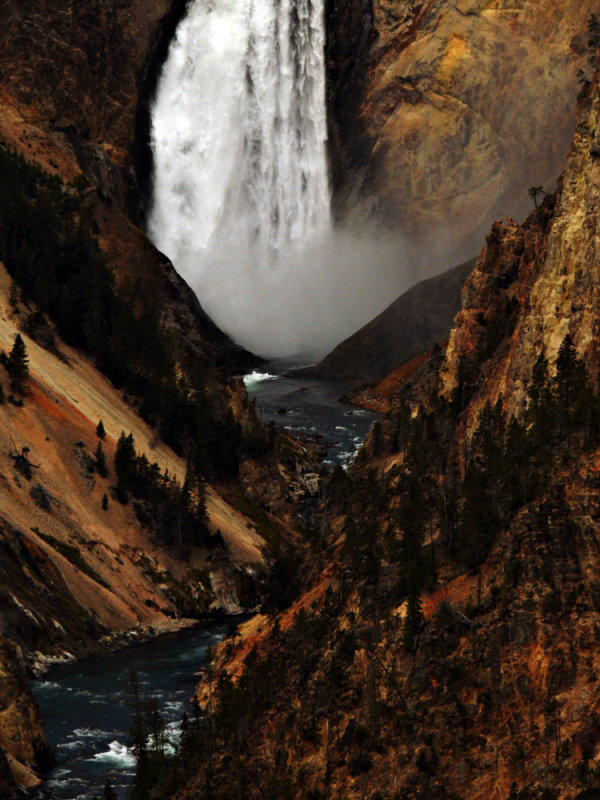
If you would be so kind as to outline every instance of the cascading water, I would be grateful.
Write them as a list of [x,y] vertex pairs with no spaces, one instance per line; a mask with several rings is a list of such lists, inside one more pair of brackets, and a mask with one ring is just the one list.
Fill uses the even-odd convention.
[[[155,162],[154,191],[148,232],[159,249],[166,253],[196,292],[203,306],[221,327],[246,346],[264,355],[287,355],[304,350],[323,351],[357,328],[392,299],[387,281],[366,294],[346,262],[356,254],[355,243],[336,238],[332,228],[327,171],[323,0],[193,0],[172,44],[158,88],[153,111],[152,140]],[[360,271],[374,271],[366,258],[361,258]]]

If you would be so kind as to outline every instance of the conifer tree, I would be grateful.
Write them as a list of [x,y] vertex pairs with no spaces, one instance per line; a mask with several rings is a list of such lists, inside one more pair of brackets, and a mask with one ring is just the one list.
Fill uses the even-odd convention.
[[547,388],[548,378],[548,362],[543,352],[540,352],[532,370],[532,377],[530,386],[528,392],[528,397],[531,404],[535,410],[542,401],[545,392]]
[[417,587],[417,581],[413,575],[409,581],[409,591],[407,601],[407,611],[403,628],[403,646],[406,651],[413,651],[416,649],[416,638],[421,628],[423,617],[420,593]]
[[11,390],[22,395],[29,374],[28,363],[28,359],[24,342],[20,334],[17,334],[13,347],[9,355],[6,365],[10,380]]
[[104,426],[102,420],[100,419],[97,426],[96,430],[96,434],[98,438],[103,439],[105,438],[106,434]]
[[543,186],[533,186],[528,189],[528,193],[529,197],[533,200],[535,208],[538,209],[538,196],[545,194]]
[[96,469],[98,473],[101,477],[107,477],[108,471],[105,454],[103,450],[101,442],[99,442],[95,452],[95,463]]
[[14,311],[18,313],[18,308],[20,300],[20,290],[16,281],[12,278],[10,285],[9,296],[9,300],[10,304]]
[[577,358],[575,348],[568,332],[562,342],[559,349],[556,364],[557,369],[556,378],[557,398],[563,410],[567,410],[572,404],[573,400],[573,392],[577,367]]
[[135,479],[135,467],[136,455],[133,435],[130,433],[127,437],[122,430],[117,445],[114,461],[117,480],[116,490],[119,502],[123,503],[127,503],[127,492],[131,489]]

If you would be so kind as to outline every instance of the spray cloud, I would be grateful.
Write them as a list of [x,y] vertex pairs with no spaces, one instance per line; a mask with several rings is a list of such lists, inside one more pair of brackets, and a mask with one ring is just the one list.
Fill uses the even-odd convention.
[[333,229],[327,174],[324,43],[324,14],[322,3],[306,0],[194,0],[179,28],[161,77],[153,111],[152,140],[155,158],[154,194],[148,230],[157,247],[168,255],[217,324],[245,346],[265,356],[283,356],[301,352],[324,353],[380,311],[411,283],[398,267],[401,256],[395,243],[378,238],[376,246],[371,235]]

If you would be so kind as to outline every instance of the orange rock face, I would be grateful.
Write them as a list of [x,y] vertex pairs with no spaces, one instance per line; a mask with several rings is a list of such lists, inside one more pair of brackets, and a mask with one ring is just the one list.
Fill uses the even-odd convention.
[[49,131],[72,128],[76,134],[106,148],[119,164],[129,164],[133,138],[138,82],[157,25],[170,6],[169,0],[137,0],[133,2],[97,0],[91,3],[32,2],[24,4],[10,0],[0,10],[0,24],[4,32],[2,52],[0,56],[0,82],[4,91],[4,100],[15,107],[28,122]]
[[[42,718],[29,689],[23,656],[19,646],[7,639],[0,637],[0,754],[2,750],[9,754],[8,763],[20,784],[30,788],[40,782],[36,772],[46,766],[51,756],[42,728]],[[9,792],[10,780],[4,788],[0,777],[0,791],[7,791],[2,797],[12,797]]]
[[550,198],[520,226],[510,220],[494,224],[476,268],[463,289],[461,310],[457,316],[447,351],[448,362],[444,377],[446,391],[454,385],[460,359],[472,355],[480,369],[480,391],[473,405],[473,416],[487,399],[495,402],[501,394],[507,413],[519,415],[524,408],[532,367],[542,351],[552,366],[561,343],[567,333],[593,370],[597,370],[598,356],[597,348],[600,314],[600,300],[596,276],[600,263],[600,228],[596,211],[600,195],[600,162],[595,152],[595,139],[600,119],[600,94],[596,84],[581,99],[577,128],[565,171],[560,181],[556,199]]
[[[342,131],[343,146],[358,156],[363,199],[372,203],[393,228],[401,227],[409,239],[422,243],[430,255],[436,255],[449,267],[448,251],[465,256],[478,249],[486,227],[498,214],[522,215],[528,206],[527,189],[532,185],[551,183],[562,169],[575,123],[576,72],[581,68],[587,71],[587,21],[596,4],[587,0],[571,0],[558,4],[550,0],[522,0],[516,4],[491,0],[460,0],[454,4],[435,0],[374,0],[370,48],[346,75],[346,85],[363,75],[354,129]],[[362,147],[357,147],[357,129],[362,131]]]

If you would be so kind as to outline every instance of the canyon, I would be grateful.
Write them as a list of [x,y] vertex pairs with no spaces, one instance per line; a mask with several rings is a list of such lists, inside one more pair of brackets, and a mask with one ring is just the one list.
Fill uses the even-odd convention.
[[[42,337],[26,332],[44,297],[33,286],[19,294],[9,275],[28,267],[27,248],[15,252],[9,197],[0,205],[0,347],[8,353],[20,331],[29,355],[30,379],[24,401],[0,404],[0,547],[0,793],[9,798],[37,784],[50,756],[27,680],[53,663],[116,647],[187,624],[189,619],[253,608],[266,597],[264,609],[219,649],[213,669],[220,671],[219,746],[197,739],[177,796],[197,796],[216,775],[218,796],[306,797],[573,798],[597,791],[596,642],[598,622],[597,446],[586,451],[581,427],[551,452],[552,473],[535,493],[502,504],[497,484],[485,489],[506,513],[504,522],[477,520],[474,545],[467,527],[469,460],[491,406],[501,410],[506,422],[528,420],[535,363],[545,355],[552,375],[567,332],[593,383],[598,378],[597,217],[599,91],[587,21],[596,3],[470,0],[330,1],[326,3],[329,152],[334,214],[340,220],[363,214],[410,243],[406,267],[414,278],[430,277],[473,255],[497,214],[523,215],[529,186],[559,184],[521,225],[511,219],[494,222],[473,270],[459,267],[451,295],[443,289],[441,323],[412,341],[410,298],[421,308],[429,301],[427,284],[401,300],[385,329],[393,354],[364,352],[369,330],[336,368],[346,378],[388,381],[360,398],[389,414],[373,429],[352,471],[322,478],[317,526],[307,535],[297,522],[296,488],[313,495],[318,462],[303,445],[267,431],[256,418],[237,375],[260,362],[216,327],[168,259],[149,242],[143,230],[151,194],[150,107],[161,65],[186,2],[99,0],[86,4],[7,0],[0,9],[0,146],[27,191],[60,199],[74,230],[88,226],[109,275],[119,303],[128,305],[150,341],[168,342],[173,374],[161,378],[159,398],[129,389],[152,383],[161,360],[132,348],[119,380],[110,381],[98,341],[88,353],[48,320]],[[184,401],[173,428],[155,407],[174,388],[186,402],[208,397],[211,419],[202,418],[211,459],[236,429],[235,475],[218,474],[202,483],[209,534],[184,552],[160,542],[134,500],[119,502],[112,471],[121,431],[134,436],[136,450],[183,486],[195,453]],[[107,478],[94,469],[98,420],[106,427]],[[430,511],[426,534],[417,512],[411,470],[422,478],[421,505]],[[459,497],[463,540],[455,546],[450,499]],[[233,722],[226,702],[248,697],[247,680],[258,688]],[[282,591],[290,564],[275,556],[295,551],[294,580]],[[415,617],[414,643],[406,644],[406,618]],[[276,675],[273,692],[260,682],[263,674]],[[32,478],[16,468],[25,454]],[[423,547],[413,546],[409,533],[418,529]],[[198,696],[204,702],[213,689],[203,685]],[[371,340],[385,338],[374,323]],[[433,572],[426,553],[438,553]],[[33,178],[24,163],[39,164]]]
[[[304,589],[288,607],[255,618],[219,647],[214,663],[221,673],[218,718],[225,727],[209,777],[222,798],[243,786],[249,796],[360,798],[525,798],[582,800],[598,796],[597,680],[598,442],[590,432],[591,417],[582,413],[568,434],[563,391],[575,382],[574,363],[594,386],[597,380],[596,226],[598,74],[579,93],[577,129],[558,189],[520,224],[510,219],[494,223],[465,287],[448,342],[403,364],[373,388],[358,393],[357,402],[388,412],[374,427],[348,475],[332,474],[326,487],[319,550],[301,565]],[[194,797],[207,773],[199,763],[178,798]],[[281,681],[276,692],[267,691],[259,675],[267,669]],[[198,689],[198,700],[206,706],[209,688],[204,681]],[[238,722],[227,716],[231,703],[238,703]],[[258,706],[260,725],[252,720]]]

